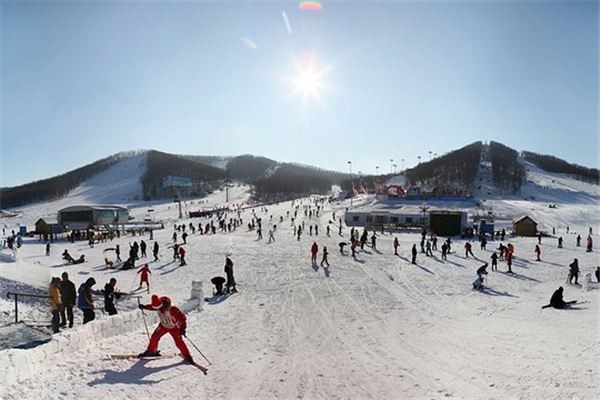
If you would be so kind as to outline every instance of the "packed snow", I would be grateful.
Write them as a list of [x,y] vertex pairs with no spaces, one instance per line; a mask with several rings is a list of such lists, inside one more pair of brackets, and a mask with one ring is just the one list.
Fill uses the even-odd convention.
[[[506,263],[500,262],[498,272],[489,271],[486,291],[472,290],[476,269],[488,260],[500,241],[489,241],[486,251],[473,244],[475,258],[464,258],[464,239],[453,238],[452,253],[444,263],[437,250],[431,258],[419,253],[416,266],[410,263],[410,248],[421,239],[419,232],[377,233],[377,250],[367,246],[354,258],[337,250],[339,241],[348,241],[350,229],[344,226],[340,237],[337,222],[350,202],[326,203],[318,218],[304,217],[303,207],[313,203],[309,198],[294,203],[300,206],[296,223],[305,223],[307,229],[299,240],[294,236],[290,216],[295,209],[290,202],[242,210],[243,225],[233,232],[203,235],[187,233],[187,267],[172,262],[173,224],[208,223],[209,218],[177,220],[176,204],[164,202],[130,204],[134,216],[143,217],[151,207],[155,219],[165,221],[165,229],[153,231],[161,247],[159,262],[141,258],[151,266],[151,293],[140,292],[146,303],[152,293],[170,296],[177,305],[189,298],[191,280],[202,280],[208,300],[203,310],[188,313],[188,336],[211,361],[210,365],[190,346],[197,362],[209,367],[208,376],[174,358],[151,360],[106,360],[109,354],[136,354],[144,350],[148,340],[142,323],[139,329],[89,343],[85,351],[57,355],[35,379],[20,379],[0,387],[1,399],[200,398],[236,399],[257,398],[343,398],[567,398],[594,399],[600,392],[599,382],[598,285],[589,289],[566,283],[569,264],[578,257],[581,270],[580,282],[599,265],[598,253],[574,246],[577,232],[583,236],[583,246],[591,225],[595,246],[599,241],[598,191],[568,180],[575,193],[551,193],[552,202],[561,202],[557,208],[548,209],[547,198],[540,201],[493,198],[484,202],[500,217],[495,229],[510,228],[510,221],[526,213],[536,218],[549,231],[555,226],[556,236],[542,238],[542,262],[533,261],[536,238],[505,238],[516,246],[513,276],[506,273]],[[100,290],[111,277],[117,277],[120,290],[129,291],[137,287],[137,271],[105,270],[103,250],[119,243],[125,255],[131,242],[142,239],[153,246],[147,235],[127,236],[89,248],[87,242],[55,242],[49,257],[44,255],[44,244],[36,238],[27,238],[15,263],[4,262],[0,266],[1,289],[11,282],[45,289],[50,277],[67,270],[77,286],[93,275]],[[239,292],[221,299],[211,298],[211,277],[222,275],[226,255],[232,258]],[[18,217],[0,219],[3,224],[33,223],[42,213],[50,215],[62,206],[76,204],[79,199],[69,199],[23,208]],[[558,286],[565,287],[565,300],[579,300],[568,310],[542,309]],[[224,192],[216,192],[204,199],[189,200],[186,211],[224,205]],[[239,186],[230,189],[230,203],[244,203],[249,197],[249,187]],[[86,254],[85,264],[63,266],[60,255],[65,248],[75,257]],[[263,220],[263,240],[246,227],[254,213]],[[24,311],[24,319],[39,320],[44,305],[30,303]],[[9,323],[11,302],[0,299],[2,323]],[[310,263],[310,247],[314,240],[320,246],[317,266]],[[164,354],[176,352],[171,339],[166,335],[160,343]],[[124,300],[116,305],[120,313],[136,308],[136,301]],[[323,245],[329,249],[329,268],[320,267]],[[307,226],[319,224],[319,236],[309,236]],[[393,255],[393,238],[400,239],[400,256]],[[268,230],[276,223],[275,242],[268,243]],[[81,329],[81,314],[77,310],[75,330]],[[557,248],[557,236],[564,236],[564,249]],[[545,183],[541,179],[533,180],[538,187],[551,186]],[[368,204],[372,199],[363,199],[353,204]],[[110,318],[97,310],[99,320]],[[330,238],[325,232],[332,220]]]

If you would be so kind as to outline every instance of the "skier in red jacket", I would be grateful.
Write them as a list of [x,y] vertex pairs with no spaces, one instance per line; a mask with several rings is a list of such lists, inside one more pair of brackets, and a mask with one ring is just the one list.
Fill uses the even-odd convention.
[[140,279],[140,283],[138,289],[138,290],[142,288],[142,284],[145,283],[147,287],[147,291],[149,294],[149,286],[150,288],[149,281],[149,274],[151,274],[148,264],[146,264],[136,273],[141,273]]
[[139,357],[156,356],[160,355],[158,348],[159,341],[165,334],[169,333],[172,337],[184,360],[189,363],[193,363],[193,360],[185,343],[181,337],[185,335],[187,326],[185,314],[176,307],[171,305],[170,297],[153,295],[152,297],[151,304],[145,305],[140,304],[139,308],[143,310],[150,310],[157,311],[160,321],[158,326],[152,334],[146,351],[140,354]]

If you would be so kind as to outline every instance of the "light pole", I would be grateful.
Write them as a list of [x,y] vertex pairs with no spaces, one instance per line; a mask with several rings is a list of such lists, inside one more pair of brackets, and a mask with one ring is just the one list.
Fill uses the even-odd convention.
[[397,165],[395,164],[393,164],[394,173],[396,173],[397,169]]
[[379,167],[380,166],[376,166],[376,175],[378,175]]
[[429,153],[429,158],[431,162],[432,156],[432,151],[427,152]]
[[404,163],[405,159],[403,158],[401,159],[402,165],[402,169],[404,172]]
[[393,173],[393,159],[390,159],[390,164],[391,162],[390,169],[390,173]]
[[418,158],[418,164],[422,163],[421,162],[421,156],[416,157]]
[[350,161],[347,162],[349,165],[350,178],[351,182],[351,207],[353,204],[353,194],[354,196],[352,185],[352,162]]

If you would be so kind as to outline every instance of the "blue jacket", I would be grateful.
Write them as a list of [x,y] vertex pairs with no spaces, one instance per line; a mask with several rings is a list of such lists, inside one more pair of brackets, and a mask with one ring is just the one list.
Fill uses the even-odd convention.
[[92,297],[92,287],[96,282],[93,278],[89,278],[86,282],[81,285],[78,290],[78,308],[83,309],[93,309],[94,305]]

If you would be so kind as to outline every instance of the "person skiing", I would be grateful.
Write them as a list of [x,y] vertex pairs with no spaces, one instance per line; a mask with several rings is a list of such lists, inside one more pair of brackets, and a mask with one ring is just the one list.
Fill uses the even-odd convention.
[[541,253],[540,245],[536,244],[534,252],[535,252],[537,258],[536,261],[541,261],[540,257]]
[[182,235],[183,244],[187,244],[187,239],[188,235],[187,232],[184,232]]
[[141,240],[140,245],[141,257],[146,257],[147,255],[146,251],[147,247],[146,242],[145,244],[144,240]]
[[320,266],[323,266],[324,263],[328,265],[326,266],[329,267],[328,258],[328,251],[326,246],[323,247],[323,251],[322,262],[321,260]]
[[491,269],[492,267],[492,271],[496,270],[497,272],[498,268],[497,269],[498,261],[498,256],[496,252],[493,252],[490,258],[491,258],[492,262]]
[[412,251],[412,259],[411,263],[414,264],[416,264],[416,259],[418,251],[417,250],[416,244],[413,244]]
[[153,251],[154,261],[158,261],[159,245],[157,241],[155,241],[153,247]]
[[172,236],[173,243],[176,243],[177,241],[177,232],[174,232]]
[[506,233],[505,229],[503,228],[501,232],[501,241],[505,241],[504,240]]
[[485,263],[485,264],[478,268],[476,273],[478,276],[478,277],[482,279],[482,283],[483,281],[483,276],[481,275],[487,275],[488,273],[487,271],[488,263]]
[[581,246],[581,235],[578,234],[576,240],[576,246],[579,247]]
[[50,256],[50,243],[47,243],[45,247],[45,252],[46,256]]
[[68,272],[62,272],[62,279],[59,286],[61,294],[62,306],[60,312],[61,316],[61,320],[60,327],[63,327],[67,325],[67,319],[69,324],[69,328],[73,328],[73,322],[74,318],[73,311],[73,306],[75,305],[76,297],[76,289],[74,283],[69,280]]
[[558,248],[563,248],[563,240],[562,236],[558,238]]
[[593,250],[593,241],[591,235],[587,237],[587,245],[586,252],[592,252]]
[[600,267],[599,265],[595,271],[595,275],[598,283],[600,283]]
[[160,321],[158,326],[152,334],[146,350],[137,357],[159,356],[160,354],[158,347],[160,340],[165,334],[169,333],[172,337],[184,360],[189,363],[193,363],[193,359],[182,337],[186,335],[187,322],[185,314],[178,308],[172,305],[169,297],[164,296],[152,295],[151,303],[146,305],[140,304],[139,307],[142,310],[146,310],[157,311]]
[[180,266],[184,266],[187,265],[185,258],[186,251],[185,250],[183,246],[180,246],[178,250],[179,254],[180,262]]
[[512,268],[511,270],[512,264],[513,255],[512,252],[507,252],[506,258],[508,269],[507,273],[513,273]]
[[139,290],[141,289],[143,284],[145,283],[147,288],[147,290],[148,294],[150,289],[149,278],[149,274],[151,274],[150,268],[149,268],[148,264],[146,264],[136,273],[140,274],[140,283],[138,289]]
[[442,255],[441,254],[442,260],[447,260],[447,253],[448,247],[446,242],[444,242],[441,247]]
[[344,255],[344,247],[348,244],[345,242],[339,242],[338,245],[340,250],[340,254]]
[[487,242],[487,238],[486,240],[485,234],[484,234],[481,240],[480,246],[481,245],[480,249],[482,250],[486,250]]
[[575,280],[575,285],[578,285],[578,279],[579,271],[578,260],[576,257],[573,262],[569,265],[570,269],[569,278],[569,283],[572,284],[573,277]]
[[50,297],[50,307],[52,316],[52,320],[51,324],[53,333],[59,333],[60,317],[60,311],[62,306],[62,302],[61,295],[59,287],[60,283],[60,279],[57,277],[53,277],[50,283],[48,292]]
[[83,314],[83,325],[95,319],[94,302],[92,296],[93,291],[92,286],[96,284],[95,278],[91,277],[81,284],[78,290],[78,308],[82,310]]
[[275,241],[274,234],[273,236],[273,231],[271,228],[268,232],[269,234],[269,238],[268,243],[272,243],[270,242]]
[[471,256],[475,258],[475,257],[472,251],[472,246],[470,242],[468,241],[467,241],[464,246],[465,250],[465,256],[467,259],[470,253],[471,255]]
[[262,235],[262,228],[259,226],[257,230],[257,240],[262,240],[263,236]]
[[330,227],[328,224],[326,231],[326,234],[329,238],[330,236]]
[[232,260],[228,257],[226,257],[226,261],[224,269],[225,274],[226,272],[227,280],[226,286],[227,288],[227,293],[235,293],[237,292],[236,287],[236,285],[233,273],[233,264]]
[[542,232],[538,233],[538,245],[541,244],[541,240],[542,238],[541,233]]
[[116,259],[117,262],[122,262],[121,258],[120,257],[120,247],[118,243],[115,247]]
[[316,265],[317,261],[318,245],[314,241],[311,247],[311,262]]
[[122,293],[117,292],[115,288],[116,287],[117,279],[112,277],[109,282],[105,285],[104,290],[104,300],[105,304],[104,307],[106,312],[110,315],[116,315],[117,311],[114,304],[114,298],[119,299]]
[[371,237],[371,246],[373,250],[376,250],[376,240],[375,231]]
[[394,255],[398,255],[397,250],[398,252],[399,245],[399,241],[397,237],[395,237],[394,240],[393,244],[394,250]]

